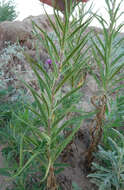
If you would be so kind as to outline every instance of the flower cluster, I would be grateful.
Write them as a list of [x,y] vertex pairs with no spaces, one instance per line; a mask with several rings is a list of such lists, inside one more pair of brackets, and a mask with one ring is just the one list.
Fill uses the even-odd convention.
[[52,60],[51,59],[47,59],[45,62],[45,64],[50,66],[52,64]]
[[[46,65],[51,66],[52,64],[52,60],[51,59],[47,59],[45,62]],[[58,62],[55,63],[58,64]]]

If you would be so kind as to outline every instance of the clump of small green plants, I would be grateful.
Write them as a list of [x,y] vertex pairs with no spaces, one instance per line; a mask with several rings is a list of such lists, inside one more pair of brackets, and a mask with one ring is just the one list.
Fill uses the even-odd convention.
[[[93,173],[87,176],[91,178],[92,178],[92,182],[96,184],[98,186],[99,190],[123,190],[124,188],[124,135],[123,135],[118,131],[114,129],[111,129],[118,140],[118,142],[109,137],[108,138],[108,142],[110,146],[110,147],[109,151],[102,147],[99,147],[99,149],[96,155],[97,161],[97,163],[93,162],[92,165]],[[117,145],[119,144],[120,141],[121,145]]]
[[12,42],[4,42],[4,43],[6,47],[2,50],[1,51],[0,53],[2,54],[0,56],[3,61],[4,65],[6,62],[6,64],[10,61],[12,61],[14,56],[16,56],[18,59],[23,60],[24,58],[24,54],[23,56],[22,50],[24,50],[24,46],[23,48],[18,42],[13,44],[10,43]]
[[[8,102],[12,100],[13,101],[17,100],[20,95],[21,97],[21,89],[18,89],[17,86],[18,76],[17,76],[19,72],[22,73],[25,71],[20,71],[22,66],[22,62],[24,62],[24,56],[22,52],[23,49],[24,51],[24,47],[22,47],[17,43],[12,44],[9,42],[4,42],[6,46],[3,50],[0,51],[0,102],[1,104],[4,103]],[[18,63],[21,61],[21,64]]]
[[103,132],[103,136],[102,141],[104,145],[107,149],[107,147],[109,148],[108,140],[108,136],[112,138],[113,140],[115,139],[116,141],[116,137],[113,133],[111,129],[112,127],[118,130],[122,133],[124,133],[123,129],[124,123],[124,116],[123,118],[124,112],[124,97],[121,92],[120,94],[117,95],[114,99],[115,100],[111,100],[110,105],[110,110],[106,111],[106,122],[104,124]]

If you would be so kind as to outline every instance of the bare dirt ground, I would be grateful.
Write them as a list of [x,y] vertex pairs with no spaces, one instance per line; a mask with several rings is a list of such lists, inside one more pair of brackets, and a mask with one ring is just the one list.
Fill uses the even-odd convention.
[[64,171],[59,175],[58,180],[62,190],[74,190],[73,185],[76,184],[78,185],[79,190],[96,190],[96,187],[92,184],[90,182],[88,178],[87,177],[88,173],[84,164],[85,153],[88,147],[89,143],[89,136],[86,129],[84,127],[83,131],[82,129],[80,129],[75,138],[74,142],[71,146],[70,152],[69,153],[67,157],[64,157],[64,154],[61,158],[61,162],[63,162],[69,164],[69,167],[66,167]]

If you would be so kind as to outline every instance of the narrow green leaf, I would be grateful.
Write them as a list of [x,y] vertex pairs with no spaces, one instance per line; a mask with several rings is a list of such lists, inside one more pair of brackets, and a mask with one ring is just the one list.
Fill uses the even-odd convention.
[[82,31],[81,29],[81,35],[83,33],[88,26],[91,20],[91,18],[90,18],[87,20],[82,24],[77,27],[76,28],[67,38],[67,40],[70,40],[73,36],[74,38],[74,35],[78,32],[80,32],[80,29],[84,28],[83,29]]
[[124,57],[124,53],[122,53],[118,55],[112,62],[112,66],[118,63],[121,58]]
[[[60,82],[55,90],[54,94],[55,93],[56,94],[59,89],[64,85],[66,81],[70,79],[75,73],[78,73],[82,66],[82,64],[77,64],[79,63],[75,64],[72,70],[70,69],[63,79],[61,82],[60,80]],[[78,65],[78,66],[77,67],[77,65]]]
[[101,50],[93,39],[92,40],[93,46],[94,46],[100,56],[106,65],[105,57]]
[[[64,25],[62,39],[62,50],[64,48],[67,34],[69,26],[69,19],[68,10],[66,6],[66,11],[64,17]],[[67,5],[67,0],[65,0],[65,4]]]
[[56,21],[56,23],[59,27],[61,30],[62,33],[63,31],[63,27],[64,27],[61,19],[63,18],[60,18],[59,14],[54,8],[54,17]]
[[27,136],[26,137],[25,135],[24,140],[27,144],[28,142],[30,146],[31,144],[36,147],[40,145],[39,144],[34,138]]
[[21,174],[30,164],[39,154],[42,154],[39,152],[35,152],[37,153],[34,153],[31,157],[21,169],[19,169],[19,171],[16,172],[18,173],[13,176],[11,177],[14,178],[15,178]]
[[73,89],[69,92],[65,94],[67,95],[65,95],[57,102],[57,106],[63,102],[70,96],[76,92],[82,87],[80,86],[78,87]]
[[[47,118],[46,114],[44,110],[43,103],[41,101],[40,102],[38,98],[40,98],[39,94],[29,85],[23,81],[23,82],[25,85],[31,92],[34,98],[37,103],[38,109],[39,107],[40,112],[43,117],[42,118],[46,124],[47,126]],[[42,100],[42,99],[41,98],[41,100]],[[35,113],[36,113],[36,112],[35,111]]]
[[119,25],[116,30],[113,37],[115,39],[118,34],[121,30],[122,28],[123,30],[124,24],[123,23]]
[[118,147],[118,146],[114,140],[112,138],[108,137],[108,140],[111,147],[113,146],[113,150],[116,151],[117,151],[118,154],[120,151],[120,147]]
[[114,46],[113,44],[115,50],[115,54],[118,48],[119,49],[122,44],[123,46],[124,38],[121,37],[115,44],[114,42]]
[[55,120],[53,124],[52,123],[52,127],[57,125],[59,122],[63,120],[65,116],[67,116],[68,113],[72,112],[73,106],[69,107],[71,108],[65,109],[65,110],[62,115],[58,118],[55,118]]
[[41,28],[33,21],[32,22],[33,27],[36,27],[41,33],[45,34],[46,32]]
[[35,101],[36,101],[41,114],[42,114],[43,117],[42,118],[47,126],[48,126],[47,119],[47,117],[44,109],[43,104],[42,105],[38,98],[34,95],[33,95],[35,99]]
[[85,36],[77,46],[73,48],[73,49],[66,58],[63,62],[63,67],[66,63],[67,65],[67,63],[71,58],[72,60],[72,58],[83,44],[85,44],[86,41],[84,40],[87,40],[87,35],[85,35]]
[[31,106],[27,104],[26,106],[30,111],[31,109],[31,113],[32,112],[37,116],[39,116],[37,117],[41,119],[41,114],[40,116],[39,112],[36,111],[33,107],[33,105],[31,108]]
[[51,164],[52,164],[51,159],[50,159],[47,167],[45,175],[41,181],[41,183],[45,181],[49,173],[50,168]]
[[94,56],[94,58],[100,70],[99,69],[100,74],[100,78],[102,82],[102,85],[105,86],[105,79],[104,72],[104,68],[100,60],[100,59],[97,54],[95,50],[93,49],[95,48],[92,48],[92,52]]
[[[95,36],[97,39],[103,50],[105,53],[105,48],[104,41],[101,41],[103,40],[99,37],[99,33],[98,35],[96,31],[95,34]],[[104,54],[103,53],[103,55],[104,55]]]
[[105,25],[109,25],[108,24],[105,20],[104,18],[103,20],[103,17],[97,15],[97,16],[94,17],[99,21],[99,22],[101,25],[103,29],[104,39],[105,37],[105,43],[108,44],[108,31]]
[[[60,34],[56,27],[55,23],[51,20],[50,16],[48,15],[46,10],[44,8],[45,14],[46,14],[51,26],[52,26],[53,30],[56,34],[58,38],[59,40],[60,38]],[[55,12],[55,11],[54,10],[54,12]],[[55,18],[55,15],[54,16]]]
[[52,51],[52,53],[55,52],[56,60],[59,60],[59,54],[55,45],[48,35],[46,36],[48,37],[46,37],[51,45],[54,51]]
[[64,84],[70,77],[71,79],[71,76],[75,73],[75,69],[73,69],[73,70],[68,72],[68,73],[64,78],[58,85],[57,88],[56,88],[54,93],[56,94],[57,92]]
[[79,129],[81,125],[82,122],[80,122],[77,126],[77,128],[76,126],[73,130],[72,128],[72,133],[64,140],[62,144],[60,144],[56,150],[57,150],[55,154],[54,160],[56,160],[64,149],[67,145],[68,143],[69,145],[69,143],[72,139],[76,133]]
[[69,120],[65,121],[62,126],[58,128],[59,127],[53,126],[52,133],[52,142],[50,143],[54,143],[54,142],[59,134],[61,134],[62,131],[69,126],[71,126],[71,125],[76,123],[77,120],[78,122],[83,119],[81,116],[75,116]]
[[51,138],[44,132],[43,132],[39,135],[42,136],[46,139],[46,140],[49,145],[50,145],[51,141]]
[[124,66],[124,63],[120,63],[122,64],[116,68],[118,69],[116,69],[112,72],[110,77],[109,80],[111,81],[120,71]]
[[26,133],[22,134],[21,135],[20,145],[20,149],[19,162],[19,168],[21,168],[23,164],[23,141],[25,134]]
[[[33,65],[31,65],[32,68],[34,72],[38,79],[38,82],[39,80],[42,85],[44,90],[45,89],[50,100],[51,102],[51,94],[49,86],[48,86],[46,82],[45,84],[45,82],[39,74]],[[46,100],[45,103],[46,105]],[[42,92],[41,91],[41,93],[42,93]],[[37,92],[37,94],[38,94],[38,93]]]

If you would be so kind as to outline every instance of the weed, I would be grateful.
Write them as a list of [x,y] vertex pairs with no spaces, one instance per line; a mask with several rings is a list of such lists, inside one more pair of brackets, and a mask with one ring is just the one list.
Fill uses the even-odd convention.
[[114,129],[113,130],[114,134],[119,138],[122,144],[122,146],[119,146],[112,138],[108,137],[110,148],[109,150],[105,150],[104,148],[100,147],[98,153],[96,154],[96,158],[100,161],[100,165],[99,163],[92,163],[92,166],[94,173],[87,176],[92,178],[92,182],[96,184],[99,188],[99,190],[109,190],[107,189],[114,190],[122,190],[124,187],[124,166],[123,168],[124,162],[124,137],[121,133]]
[[[79,129],[83,119],[86,117],[80,114],[76,114],[79,110],[76,108],[74,96],[80,89],[84,83],[84,79],[82,75],[81,78],[77,77],[83,68],[84,64],[87,64],[88,59],[86,56],[88,49],[87,47],[82,55],[81,52],[85,46],[87,39],[88,34],[82,35],[82,34],[86,29],[91,21],[92,17],[88,18],[81,26],[79,25],[80,19],[74,22],[69,22],[71,14],[74,8],[70,4],[70,15],[67,10],[65,16],[64,22],[57,12],[59,11],[54,11],[54,14],[56,25],[55,25],[48,14],[47,16],[52,27],[58,39],[59,47],[60,48],[56,48],[50,36],[37,25],[33,21],[33,26],[37,36],[43,43],[49,55],[50,59],[48,63],[46,63],[50,65],[50,69],[48,71],[44,69],[43,65],[33,59],[27,55],[25,55],[30,65],[36,76],[40,91],[38,92],[28,84],[23,81],[25,85],[30,91],[35,101],[35,107],[28,105],[28,110],[32,112],[40,122],[40,126],[37,127],[35,123],[25,118],[19,117],[19,121],[23,122],[24,130],[21,135],[20,145],[19,168],[13,178],[15,178],[22,175],[25,170],[32,165],[33,162],[39,162],[40,168],[44,168],[45,173],[43,178],[41,179],[41,183],[47,180],[46,185],[48,190],[57,190],[58,188],[55,175],[55,165],[56,161],[62,152],[70,142]],[[25,151],[31,155],[29,159],[24,163],[24,155]],[[70,84],[70,87],[63,94],[62,92],[63,86],[67,85],[65,84]],[[64,136],[64,132],[70,125],[71,131],[68,135]],[[44,40],[41,39],[41,35],[37,33],[37,29],[41,32]],[[63,102],[68,102],[68,106],[63,106]]]

